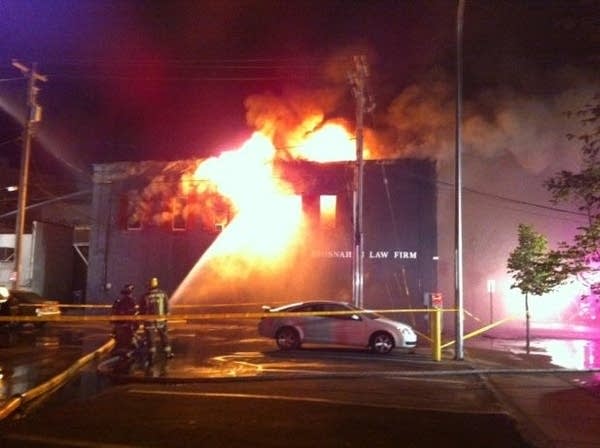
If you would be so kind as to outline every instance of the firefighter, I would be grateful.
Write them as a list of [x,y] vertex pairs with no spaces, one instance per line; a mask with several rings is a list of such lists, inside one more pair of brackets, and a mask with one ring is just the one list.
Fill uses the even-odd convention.
[[172,358],[173,355],[168,335],[168,325],[166,317],[169,311],[169,298],[165,291],[159,288],[158,278],[154,277],[149,280],[149,290],[142,296],[139,306],[139,310],[142,315],[148,315],[157,316],[157,318],[152,320],[148,320],[144,322],[150,347],[152,354],[156,353],[156,347],[152,337],[150,337],[150,331],[155,330],[158,332],[160,338],[163,351],[167,358]]
[[[127,355],[134,347],[134,343],[135,333],[138,327],[138,323],[134,320],[116,320],[114,323],[115,347],[114,351],[121,355]],[[135,287],[131,284],[126,284],[123,287],[118,298],[114,302],[112,308],[112,315],[125,316],[134,316],[138,314],[138,308],[133,293]]]

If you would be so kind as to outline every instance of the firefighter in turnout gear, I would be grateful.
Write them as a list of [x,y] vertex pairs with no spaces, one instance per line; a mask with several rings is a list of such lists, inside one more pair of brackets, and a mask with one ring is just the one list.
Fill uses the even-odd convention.
[[[135,333],[138,327],[138,322],[134,320],[116,320],[114,323],[114,329],[115,345],[114,352],[122,356],[126,356],[133,348],[135,344]],[[121,291],[119,296],[112,305],[112,315],[119,316],[135,316],[138,312],[136,302],[133,294],[134,286],[131,284],[126,284]]]
[[155,329],[158,333],[160,338],[163,351],[167,358],[172,358],[173,355],[168,335],[168,325],[166,317],[169,311],[168,303],[169,299],[168,295],[159,287],[158,278],[152,277],[149,283],[149,290],[142,296],[139,306],[140,314],[156,316],[156,319],[148,320],[144,322],[147,336],[150,343],[150,349],[152,353],[156,353],[156,345],[149,333]]

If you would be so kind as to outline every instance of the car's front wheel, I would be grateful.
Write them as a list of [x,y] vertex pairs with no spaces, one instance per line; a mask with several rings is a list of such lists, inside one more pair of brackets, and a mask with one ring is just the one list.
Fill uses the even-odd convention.
[[291,350],[298,349],[301,345],[300,341],[300,337],[297,330],[291,327],[283,327],[277,331],[275,339],[278,346],[281,350]]
[[379,354],[386,354],[390,352],[394,347],[394,342],[393,338],[389,333],[383,332],[376,332],[371,338],[371,342],[370,347],[373,352]]

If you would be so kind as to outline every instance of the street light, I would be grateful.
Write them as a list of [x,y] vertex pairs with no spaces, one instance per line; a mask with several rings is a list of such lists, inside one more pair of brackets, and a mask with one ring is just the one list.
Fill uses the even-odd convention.
[[490,324],[494,323],[493,322],[493,295],[495,291],[495,280],[493,279],[488,279],[487,282],[487,290],[489,294],[490,320]]
[[455,352],[455,360],[464,360],[464,311],[463,288],[463,255],[462,232],[462,134],[461,122],[462,118],[462,42],[464,7],[464,0],[459,0],[457,9],[456,30],[457,47],[456,74],[456,122],[455,145],[455,194],[456,198],[455,203],[455,306],[456,310],[455,321],[455,337],[456,341]]

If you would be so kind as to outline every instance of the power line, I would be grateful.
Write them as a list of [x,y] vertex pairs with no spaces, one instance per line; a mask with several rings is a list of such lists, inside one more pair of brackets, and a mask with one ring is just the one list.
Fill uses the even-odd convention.
[[[83,191],[78,191],[49,199],[33,204],[28,205],[26,208],[28,210],[36,208],[53,203],[66,200],[85,195],[92,194],[92,190],[81,190]],[[18,209],[10,212],[4,213],[0,215],[0,219],[18,214]]]
[[[286,59],[223,59],[211,60],[179,59],[155,60],[131,60],[121,61],[96,59],[92,60],[73,60],[47,64],[44,70],[54,78],[69,78],[100,80],[164,81],[169,82],[194,81],[271,81],[306,78],[308,72],[322,69],[326,63],[331,63],[333,59],[351,63],[351,59],[347,57],[340,58]],[[156,76],[122,74],[123,70],[148,70],[155,66],[166,67],[177,72],[173,77],[168,74]],[[274,71],[278,73],[268,76],[261,75],[266,71]],[[89,67],[95,67],[95,74],[90,75]]]
[[245,65],[255,67],[289,67],[293,66],[297,67],[301,66],[310,67],[321,67],[323,63],[334,61],[343,61],[351,63],[353,58],[346,56],[339,57],[283,58],[234,58],[212,59],[171,58],[165,59],[131,59],[121,60],[97,58],[79,59],[65,59],[60,62],[54,62],[42,65],[46,67],[51,66],[83,66],[88,67],[94,65],[119,66],[117,67],[132,66],[170,65],[189,66],[207,66],[211,67],[226,66],[230,66],[234,64]]
[[[469,193],[505,202],[532,207],[554,212],[567,214],[579,217],[588,218],[585,213],[575,211],[541,204],[512,198],[492,193],[485,192],[471,188],[463,187],[464,190]],[[418,175],[411,174],[404,178],[412,179],[421,182],[434,183],[439,186],[453,188],[454,184],[450,182],[439,180],[434,180]],[[174,179],[166,179],[162,180],[151,180],[148,182],[155,184],[170,184],[174,185],[183,181]],[[210,180],[204,179],[187,179],[185,183],[200,183],[207,182]],[[285,175],[272,175],[272,179],[285,180]],[[286,146],[285,149],[290,149],[295,146]],[[201,159],[198,163],[202,163]]]
[[16,78],[6,78],[0,79],[0,82],[4,82],[19,81],[23,81],[23,79],[22,77],[18,77]]
[[261,81],[274,81],[296,79],[307,78],[301,75],[293,76],[236,76],[232,77],[198,76],[193,76],[185,77],[181,76],[175,77],[154,77],[132,76],[108,75],[63,75],[50,72],[50,76],[54,79],[75,79],[102,80],[141,81],[180,82],[196,81],[199,82],[238,82]]
[[481,195],[504,201],[508,201],[513,203],[530,206],[542,209],[583,217],[587,217],[587,214],[566,209],[557,208],[557,207],[546,206],[526,201],[516,199],[508,198],[498,195],[490,193],[486,193],[475,190],[468,188],[463,188],[467,191],[474,194]]
[[0,142],[0,146],[3,146],[20,141],[21,139],[21,137],[16,137],[12,139],[2,142]]
[[[493,198],[498,200],[534,207],[551,211],[569,214],[582,217],[587,217],[587,214],[581,212],[577,212],[572,210],[564,209],[556,207],[548,206],[531,202],[507,197],[491,193],[484,192],[467,187],[463,187],[464,190],[470,193]],[[455,187],[452,183],[444,181],[437,180],[436,183],[446,187]]]

